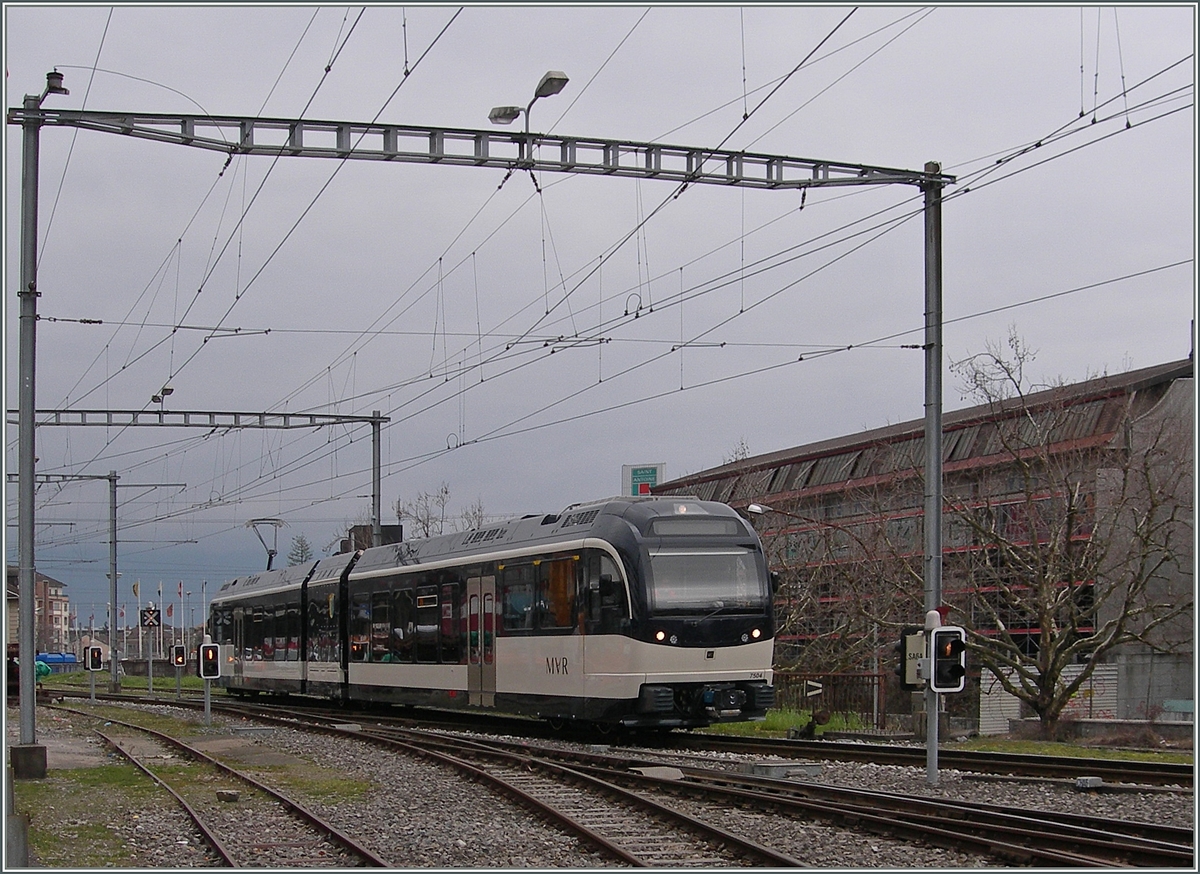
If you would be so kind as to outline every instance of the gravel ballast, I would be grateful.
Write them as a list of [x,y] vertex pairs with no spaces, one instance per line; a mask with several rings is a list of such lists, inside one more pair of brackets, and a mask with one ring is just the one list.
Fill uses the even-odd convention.
[[[289,783],[285,791],[399,868],[588,868],[616,866],[573,837],[547,825],[499,793],[429,760],[384,752],[365,742],[277,727],[268,733],[248,733],[243,740],[266,755],[291,758],[300,773],[336,775],[344,791],[324,796],[301,781]],[[819,774],[808,778],[823,783],[905,794],[1000,804],[1011,807],[1058,810],[1189,827],[1194,825],[1194,794],[1150,789],[1143,791],[1080,791],[1069,781],[995,779],[942,769],[936,786],[928,784],[924,768],[823,761]],[[781,850],[811,866],[825,868],[926,867],[940,868],[995,867],[999,860],[919,845],[816,822],[690,802],[679,802],[688,811]],[[217,864],[198,844],[199,838],[174,806],[160,801],[113,825],[130,847],[132,867],[197,867]],[[52,749],[94,750],[96,762],[116,761],[81,719],[43,718],[39,708],[38,742]],[[235,727],[216,717],[208,731],[216,741],[236,733]],[[9,743],[15,743],[14,711],[9,710]],[[163,707],[163,712],[194,720],[194,714]],[[255,769],[256,776],[270,783],[272,769]]]

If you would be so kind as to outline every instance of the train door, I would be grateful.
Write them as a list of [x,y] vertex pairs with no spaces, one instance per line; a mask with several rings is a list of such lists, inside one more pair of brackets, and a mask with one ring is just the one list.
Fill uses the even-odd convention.
[[468,701],[471,706],[493,707],[495,703],[496,677],[495,650],[495,576],[479,576],[467,578],[467,605],[466,618],[468,633]]

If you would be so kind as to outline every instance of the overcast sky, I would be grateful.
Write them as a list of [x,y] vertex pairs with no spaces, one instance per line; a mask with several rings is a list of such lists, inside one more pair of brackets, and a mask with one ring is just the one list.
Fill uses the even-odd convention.
[[[922,336],[924,291],[920,191],[910,186],[766,191],[657,181],[413,164],[239,156],[51,125],[41,131],[37,401],[39,409],[278,411],[390,416],[382,441],[384,523],[396,522],[391,505],[448,484],[452,516],[477,500],[489,516],[545,512],[620,492],[622,464],[664,463],[668,480],[721,464],[742,444],[756,455],[923,416]],[[943,209],[946,365],[1017,335],[1036,353],[1033,382],[1072,381],[1188,357],[1195,309],[1195,11],[1192,6],[1066,7],[491,6],[5,6],[6,107],[18,107],[57,68],[71,94],[46,96],[44,108],[251,116],[488,129],[492,106],[528,103],[546,70],[566,72],[566,89],[531,106],[531,131],[728,149],[917,170],[934,160],[956,178]],[[370,429],[358,426],[295,432],[39,427],[38,473],[120,476],[120,601],[133,606],[132,585],[194,592],[264,566],[267,553],[245,522],[277,517],[279,564],[300,533],[318,553],[369,507]],[[38,489],[36,568],[66,584],[82,624],[107,603],[107,485],[85,480]],[[21,128],[6,126],[6,406],[16,408]],[[945,408],[969,405],[947,368]],[[17,470],[17,428],[7,427],[5,467]],[[6,490],[7,525],[16,523],[16,484]],[[7,559],[16,563],[16,528],[6,527]]]

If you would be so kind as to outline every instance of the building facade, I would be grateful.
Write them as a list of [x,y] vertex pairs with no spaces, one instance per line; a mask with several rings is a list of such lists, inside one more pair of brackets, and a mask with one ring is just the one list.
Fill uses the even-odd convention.
[[[970,693],[949,702],[967,716],[979,714],[979,686],[1002,687],[1038,715],[1062,708],[1040,677],[1059,677],[1057,694],[1076,700],[1091,687],[1069,688],[1072,678],[1093,659],[1118,681],[1107,716],[1152,719],[1170,702],[1192,698],[1194,649],[1193,543],[1194,385],[1191,359],[1030,393],[1007,393],[943,416],[944,494],[942,588],[949,623],[965,626],[971,636]],[[767,510],[757,523],[773,569],[780,573],[777,667],[810,673],[867,672],[889,677],[900,628],[923,625],[924,421],[915,421],[741,460],[662,484],[654,494],[689,494],[746,508],[754,502]]]
[[[70,606],[69,598],[65,593],[65,584],[35,571],[35,630],[34,639],[36,652],[72,652]],[[6,569],[6,625],[9,643],[17,643],[19,630],[19,572],[17,567],[8,565]]]

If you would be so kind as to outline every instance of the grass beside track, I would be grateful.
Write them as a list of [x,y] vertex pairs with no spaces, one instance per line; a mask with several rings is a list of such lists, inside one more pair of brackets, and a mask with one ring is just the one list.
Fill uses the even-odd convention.
[[[1131,745],[1122,746],[1015,739],[998,736],[962,738],[952,742],[955,749],[973,751],[1104,759],[1151,761],[1192,764],[1195,756],[1191,750],[1135,748]],[[736,736],[786,738],[790,731],[802,731],[809,726],[812,716],[808,711],[771,710],[764,721],[718,725],[705,730],[712,733]],[[828,723],[816,727],[815,734],[818,739],[825,733],[862,730],[865,726],[853,715],[833,714]]]

